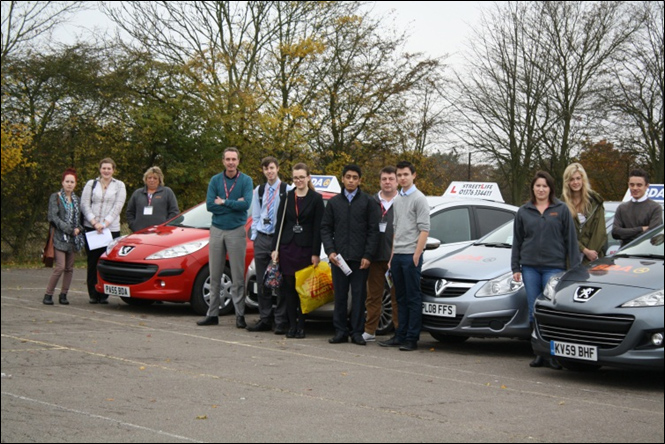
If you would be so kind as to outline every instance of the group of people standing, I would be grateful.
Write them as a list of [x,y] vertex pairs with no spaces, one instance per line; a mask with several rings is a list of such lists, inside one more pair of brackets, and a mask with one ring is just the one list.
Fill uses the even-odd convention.
[[[53,305],[53,295],[59,279],[63,277],[58,303],[65,305],[69,303],[67,297],[73,274],[75,253],[85,248],[87,259],[87,286],[90,304],[108,304],[107,296],[96,291],[98,260],[105,251],[105,247],[90,249],[85,233],[96,232],[101,234],[108,229],[112,239],[119,237],[121,232],[120,215],[126,201],[126,188],[123,182],[113,177],[116,169],[116,163],[110,158],[104,158],[99,163],[99,177],[86,182],[80,199],[74,192],[78,179],[76,171],[72,168],[66,169],[62,176],[62,189],[49,197],[48,220],[54,227],[55,266],[47,286],[43,301],[47,305]],[[164,175],[159,167],[151,167],[143,175],[145,186],[138,189],[132,194],[126,210],[127,220],[132,231],[137,231],[148,226],[161,223],[179,214],[177,200],[172,190],[164,185]]]
[[[295,277],[296,272],[306,267],[319,265],[322,245],[332,267],[332,277],[335,296],[333,320],[335,335],[328,341],[333,344],[352,342],[361,346],[374,339],[380,313],[386,272],[390,270],[396,291],[394,312],[397,331],[395,337],[379,344],[404,350],[416,350],[422,321],[420,278],[423,252],[429,231],[429,206],[425,197],[414,184],[416,174],[414,166],[408,162],[400,162],[396,167],[386,167],[381,172],[381,191],[372,197],[361,190],[362,168],[352,164],[345,166],[342,172],[343,191],[324,204],[322,196],[314,190],[309,167],[304,163],[296,163],[291,170],[293,185],[288,185],[280,180],[278,160],[270,155],[260,163],[267,182],[254,188],[251,179],[239,171],[240,154],[236,148],[227,148],[224,153],[225,171],[213,177],[209,184],[206,202],[208,211],[213,214],[209,260],[212,285],[210,306],[206,315],[196,323],[202,326],[217,325],[220,305],[218,286],[227,252],[232,275],[243,276],[246,242],[244,231],[248,209],[253,215],[250,238],[254,241],[255,266],[259,283],[271,261],[279,264],[283,279],[275,306],[271,289],[259,284],[259,320],[249,327],[245,321],[244,279],[234,279],[232,291],[237,328],[246,328],[250,331],[271,331],[289,338],[305,338],[305,315],[301,312]],[[351,295],[351,311],[347,307],[349,291]],[[398,181],[402,188],[398,198],[397,185]],[[341,264],[349,267],[344,272]]]
[[[247,239],[244,228],[250,209],[252,214],[251,239],[254,243],[255,263],[259,283],[271,261],[279,264],[283,278],[275,306],[271,290],[259,284],[259,321],[248,327],[245,318],[244,278],[233,279],[232,293],[237,327],[255,331],[270,331],[291,338],[305,338],[305,315],[301,312],[295,277],[296,272],[308,266],[320,264],[321,244],[331,264],[335,297],[333,321],[336,334],[328,341],[332,344],[351,342],[360,346],[375,340],[386,279],[390,280],[395,336],[378,344],[407,351],[417,350],[422,321],[422,300],[420,281],[423,254],[430,229],[429,206],[425,196],[415,185],[416,169],[406,160],[380,171],[380,191],[372,196],[361,190],[362,169],[354,164],[346,165],[342,172],[343,190],[325,205],[321,195],[314,190],[309,167],[304,162],[292,166],[292,186],[280,180],[278,159],[269,155],[260,163],[267,182],[254,188],[251,177],[239,171],[240,152],[231,146],[222,154],[225,170],[210,179],[205,205],[212,214],[209,249],[211,286],[209,310],[197,325],[217,325],[220,306],[220,285],[228,254],[232,276],[244,277]],[[591,189],[586,171],[579,163],[572,163],[564,171],[562,200],[556,199],[554,178],[544,170],[537,172],[530,184],[530,199],[520,207],[515,217],[511,265],[514,280],[525,284],[531,323],[535,301],[551,277],[581,263],[588,263],[604,256],[607,243],[603,198]],[[125,184],[113,177],[116,166],[112,159],[106,158],[99,163],[100,177],[86,182],[81,199],[74,194],[78,175],[69,168],[62,175],[62,189],[50,197],[49,220],[55,227],[56,266],[47,287],[43,303],[52,305],[55,286],[64,273],[59,302],[68,305],[67,294],[73,274],[74,253],[85,245],[88,261],[87,283],[90,303],[108,303],[105,296],[96,291],[97,263],[105,248],[90,250],[83,238],[83,232],[110,230],[112,238],[120,236],[120,215],[126,199]],[[159,167],[151,167],[143,175],[145,186],[132,193],[126,212],[130,228],[134,231],[166,221],[180,212],[172,190],[164,185],[164,177]],[[645,196],[650,182],[647,173],[640,169],[631,171],[629,181],[631,200],[621,204],[616,212],[612,235],[625,244],[647,230],[662,224],[662,208]],[[537,357],[529,365],[559,368],[557,361]],[[346,306],[350,289],[351,310]]]
[[[535,299],[542,293],[550,278],[581,263],[585,264],[603,257],[606,252],[608,236],[606,230],[603,198],[591,188],[587,174],[581,164],[574,163],[565,168],[563,180],[563,202],[555,197],[555,181],[549,173],[542,171],[537,172],[530,185],[531,198],[517,212],[514,225],[511,266],[514,281],[524,283],[527,295],[530,321],[533,327]],[[629,173],[629,185],[631,200],[621,204],[616,211],[612,232],[613,237],[621,240],[623,246],[647,230],[662,224],[662,210],[659,205],[646,197],[649,181],[648,174],[639,168]],[[548,366],[557,369],[562,368],[555,359],[548,359],[537,355],[530,365],[534,367]]]

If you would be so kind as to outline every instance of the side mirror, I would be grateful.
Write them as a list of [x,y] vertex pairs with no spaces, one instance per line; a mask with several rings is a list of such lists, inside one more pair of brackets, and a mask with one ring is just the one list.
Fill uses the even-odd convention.
[[425,250],[434,250],[438,248],[441,244],[439,240],[434,238],[428,237],[427,240],[426,247],[425,245]]

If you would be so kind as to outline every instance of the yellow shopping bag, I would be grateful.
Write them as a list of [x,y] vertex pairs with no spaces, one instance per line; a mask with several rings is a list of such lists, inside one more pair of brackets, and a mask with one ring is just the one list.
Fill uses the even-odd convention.
[[301,304],[301,310],[303,314],[307,314],[325,304],[334,300],[334,296],[331,271],[330,266],[327,262],[320,262],[317,267],[311,265],[301,270],[297,271],[295,275],[296,281],[296,289],[299,295]]

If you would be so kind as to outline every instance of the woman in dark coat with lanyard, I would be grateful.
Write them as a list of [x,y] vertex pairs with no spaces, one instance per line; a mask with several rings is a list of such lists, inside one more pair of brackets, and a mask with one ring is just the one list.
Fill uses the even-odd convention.
[[[280,267],[283,277],[283,281],[279,291],[286,300],[289,323],[287,338],[305,338],[304,326],[305,318],[300,309],[300,299],[295,287],[295,273],[300,270],[310,265],[318,266],[320,260],[321,244],[320,229],[324,211],[323,197],[313,189],[309,167],[303,163],[297,163],[292,170],[293,179],[295,186],[280,203],[277,219],[281,225],[281,239],[278,233],[273,239],[273,261],[280,263]],[[276,244],[279,237],[279,245]]]

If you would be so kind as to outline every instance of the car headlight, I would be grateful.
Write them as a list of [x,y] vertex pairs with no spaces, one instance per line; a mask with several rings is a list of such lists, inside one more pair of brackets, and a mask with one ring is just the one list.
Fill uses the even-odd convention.
[[523,282],[518,282],[513,279],[513,273],[509,272],[484,284],[476,294],[477,297],[481,297],[498,296],[513,293],[517,291],[523,287]]
[[126,234],[125,236],[121,236],[112,240],[107,246],[106,250],[106,254],[109,255],[113,249],[120,241],[126,237],[128,236]]
[[174,258],[188,255],[193,253],[205,247],[209,243],[209,239],[197,241],[184,244],[168,248],[160,251],[151,255],[146,258],[148,260],[154,260]]
[[651,293],[634,299],[620,306],[626,308],[629,307],[655,307],[664,305],[664,290],[662,289]]
[[554,300],[555,295],[557,286],[560,281],[560,273],[551,277],[548,281],[544,289],[542,294],[545,299],[550,300]]

